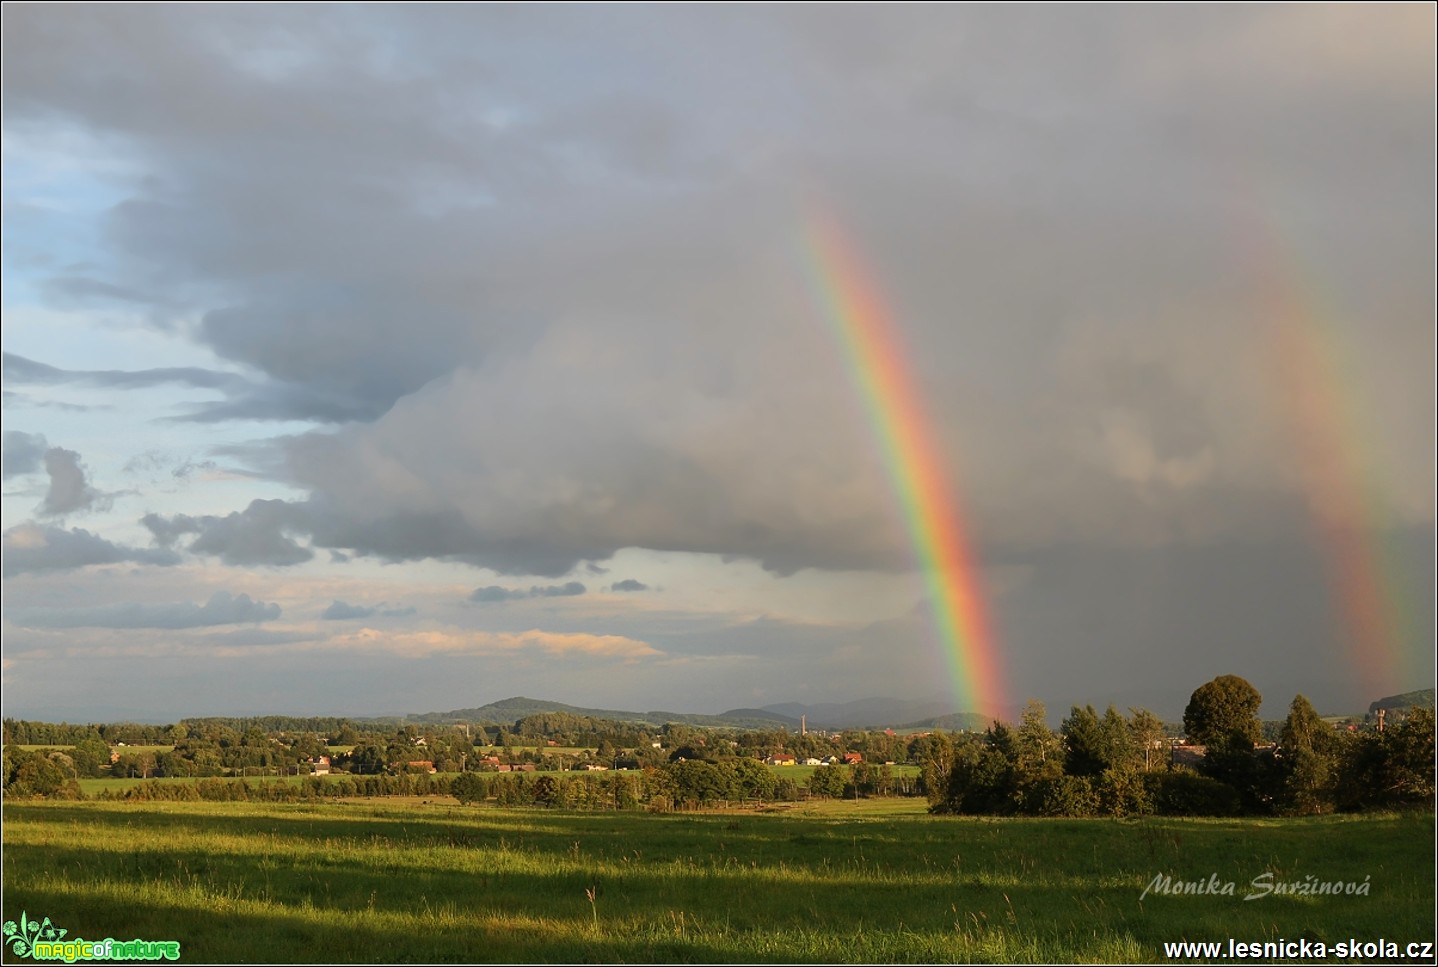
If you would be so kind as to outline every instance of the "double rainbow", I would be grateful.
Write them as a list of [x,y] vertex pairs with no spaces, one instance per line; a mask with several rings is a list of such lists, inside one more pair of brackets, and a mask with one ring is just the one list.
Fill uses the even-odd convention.
[[832,217],[816,215],[809,219],[804,241],[805,264],[825,318],[842,348],[850,375],[860,395],[905,522],[910,542],[925,582],[935,628],[959,710],[997,715],[1007,710],[999,653],[987,611],[981,575],[968,542],[956,497],[907,362],[900,333],[855,250]]

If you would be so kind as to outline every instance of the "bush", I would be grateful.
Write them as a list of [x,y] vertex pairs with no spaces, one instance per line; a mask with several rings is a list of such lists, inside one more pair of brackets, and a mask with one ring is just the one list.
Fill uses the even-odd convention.
[[1153,813],[1155,807],[1150,789],[1145,780],[1145,774],[1130,768],[1112,767],[1104,771],[1099,779],[1097,789],[1102,813],[1115,817],[1143,816]]
[[1033,804],[1036,815],[1055,817],[1083,817],[1095,815],[1100,807],[1100,798],[1088,776],[1061,775],[1040,780],[1031,787],[1026,798]]
[[1186,771],[1176,771],[1168,773],[1149,773],[1145,778],[1146,783],[1151,785],[1151,796],[1156,810],[1160,815],[1183,816],[1232,816],[1240,814],[1242,802],[1238,791],[1217,780]]

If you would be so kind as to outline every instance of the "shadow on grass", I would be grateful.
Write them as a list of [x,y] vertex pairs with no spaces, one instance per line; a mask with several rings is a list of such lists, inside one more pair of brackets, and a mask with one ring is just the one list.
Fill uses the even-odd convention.
[[[187,961],[478,961],[693,962],[855,960],[1114,959],[1115,937],[1139,944],[1138,958],[1159,956],[1163,940],[1427,936],[1433,908],[1432,816],[1394,821],[1265,823],[1152,820],[1138,823],[938,820],[834,824],[786,819],[467,811],[373,815],[331,806],[320,812],[268,804],[128,806],[6,804],[5,917],[48,916],[75,936],[180,940]],[[1275,866],[1286,876],[1341,870],[1344,878],[1375,874],[1374,897],[1241,899],[1252,876]],[[1138,896],[1155,873],[1195,881],[1212,873],[1237,883],[1237,896]],[[206,850],[203,837],[228,836],[227,845]],[[594,907],[584,894],[597,886]]]

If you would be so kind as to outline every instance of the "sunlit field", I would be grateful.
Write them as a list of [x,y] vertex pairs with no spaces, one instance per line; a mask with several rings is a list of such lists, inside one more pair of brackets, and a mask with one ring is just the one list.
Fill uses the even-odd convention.
[[[1005,962],[1162,960],[1164,940],[1432,939],[1434,897],[1432,813],[1303,819],[985,820],[927,816],[916,800],[808,803],[764,812],[675,814],[587,813],[468,807],[416,800],[289,804],[211,803],[8,802],[4,807],[4,918],[47,917],[71,937],[178,940],[184,961]],[[1367,882],[1366,895],[1269,895],[1247,902],[1253,880],[1268,873],[1272,882]],[[1234,895],[1141,895],[1160,874],[1177,881],[1234,882]]]

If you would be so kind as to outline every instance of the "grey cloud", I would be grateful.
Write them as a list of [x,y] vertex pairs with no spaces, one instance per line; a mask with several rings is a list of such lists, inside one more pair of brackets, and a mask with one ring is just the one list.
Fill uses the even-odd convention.
[[171,476],[178,480],[186,480],[193,474],[197,472],[212,472],[218,469],[218,464],[211,460],[197,461],[190,461],[182,462],[171,470]]
[[236,566],[268,565],[285,567],[310,560],[315,553],[288,536],[290,532],[305,530],[304,522],[297,515],[295,506],[280,500],[254,500],[244,511],[234,512],[222,517],[208,515],[197,517],[182,514],[168,518],[152,513],[145,515],[141,520],[162,546],[169,547],[188,535],[195,535],[186,548],[193,553],[217,556],[225,564]]
[[375,614],[378,609],[374,607],[352,605],[336,599],[321,615],[322,620],[343,620],[365,618]]
[[74,412],[79,413],[101,411],[111,409],[111,405],[105,404],[88,405],[84,404],[77,404],[64,401],[40,399],[28,395],[5,390],[3,394],[4,403],[9,408],[27,407],[42,409],[52,409],[67,412]]
[[503,588],[498,586],[489,586],[476,589],[469,597],[472,602],[488,603],[537,598],[546,598],[580,596],[586,593],[586,586],[579,582],[569,582],[562,585],[532,586],[528,590]]
[[569,582],[562,585],[537,586],[531,587],[528,593],[529,597],[565,597],[582,595],[586,593],[586,586],[579,582]]
[[[223,392],[225,400],[193,403],[185,414],[170,418],[174,422],[214,423],[229,420],[282,420],[311,419],[327,423],[372,418],[383,410],[351,393],[334,393],[300,383],[273,379],[256,382],[236,374],[196,367],[174,367],[139,370],[65,370],[7,352],[4,356],[4,378],[15,383],[45,385],[77,384],[111,389],[140,389],[166,385],[178,385]],[[76,405],[32,401],[34,405],[62,405],[76,409],[90,408]]]
[[417,613],[417,609],[412,606],[387,607],[383,602],[377,606],[352,605],[340,600],[335,600],[321,615],[322,620],[344,620],[368,618],[373,616],[388,617],[408,617]]
[[624,579],[611,585],[611,590],[621,592],[640,592],[649,590],[649,586],[635,579]]
[[126,562],[163,566],[177,565],[181,559],[173,550],[136,548],[114,544],[82,528],[66,529],[26,522],[6,530],[3,536],[3,573],[5,577],[22,574],[74,569],[94,565]]
[[369,617],[380,609],[376,607],[366,607],[362,604],[349,604],[348,601],[335,600],[334,604],[326,608],[324,613],[320,617],[327,622],[343,622],[354,617]]
[[62,369],[5,351],[3,355],[3,371],[5,379],[24,384],[54,385],[73,382],[102,387],[125,389],[144,388],[173,384],[186,385],[198,388],[234,391],[249,387],[249,381],[237,375],[194,367],[173,367],[142,370],[70,370]]
[[497,586],[487,586],[475,589],[469,596],[469,600],[481,603],[494,603],[520,599],[526,597],[525,591],[515,589],[508,589]]
[[154,628],[175,630],[233,624],[249,624],[275,620],[281,616],[280,605],[253,600],[245,593],[234,596],[224,591],[216,591],[203,606],[187,602],[162,605],[130,604],[83,608],[47,609],[16,609],[10,618],[18,625],[35,628],[72,628],[95,627],[122,629]]
[[79,461],[79,453],[58,447],[52,447],[44,452],[44,466],[50,480],[45,497],[39,509],[40,514],[46,516],[61,516],[78,511],[92,509],[101,495],[88,484],[84,470]]
[[45,279],[41,289],[54,301],[62,305],[71,304],[84,305],[96,302],[102,303],[110,302],[133,303],[148,305],[165,305],[167,301],[133,288],[78,274],[63,274]]
[[[16,8],[6,42],[7,125],[70,125],[130,144],[149,175],[107,216],[105,264],[84,277],[127,280],[118,298],[177,291],[194,304],[200,338],[222,357],[266,373],[268,383],[229,386],[185,420],[303,417],[359,424],[286,442],[278,476],[311,492],[283,515],[317,547],[397,561],[437,558],[555,579],[633,546],[756,558],[770,568],[907,568],[913,563],[886,472],[806,266],[805,195],[832,197],[885,294],[912,365],[914,384],[977,540],[993,554],[1059,542],[1207,541],[1275,526],[1266,511],[1306,499],[1274,373],[1265,291],[1295,287],[1282,264],[1325,283],[1358,385],[1373,387],[1373,427],[1389,460],[1381,501],[1403,519],[1431,520],[1431,227],[1410,213],[1432,205],[1431,16],[1419,7],[1361,14],[1340,8],[1061,9],[1039,31],[1025,12],[988,8],[577,11],[560,26],[542,11],[437,10],[411,21],[371,8],[273,11],[40,7]],[[289,562],[309,554],[274,523],[234,523],[268,542],[247,559]]]
[[223,646],[250,647],[261,647],[282,645],[315,640],[315,635],[298,631],[276,631],[254,627],[205,635],[200,640],[205,643]]
[[8,430],[3,435],[3,479],[8,480],[15,477],[39,471],[43,464],[42,459],[48,447],[46,439],[42,434],[30,434],[19,431]]

